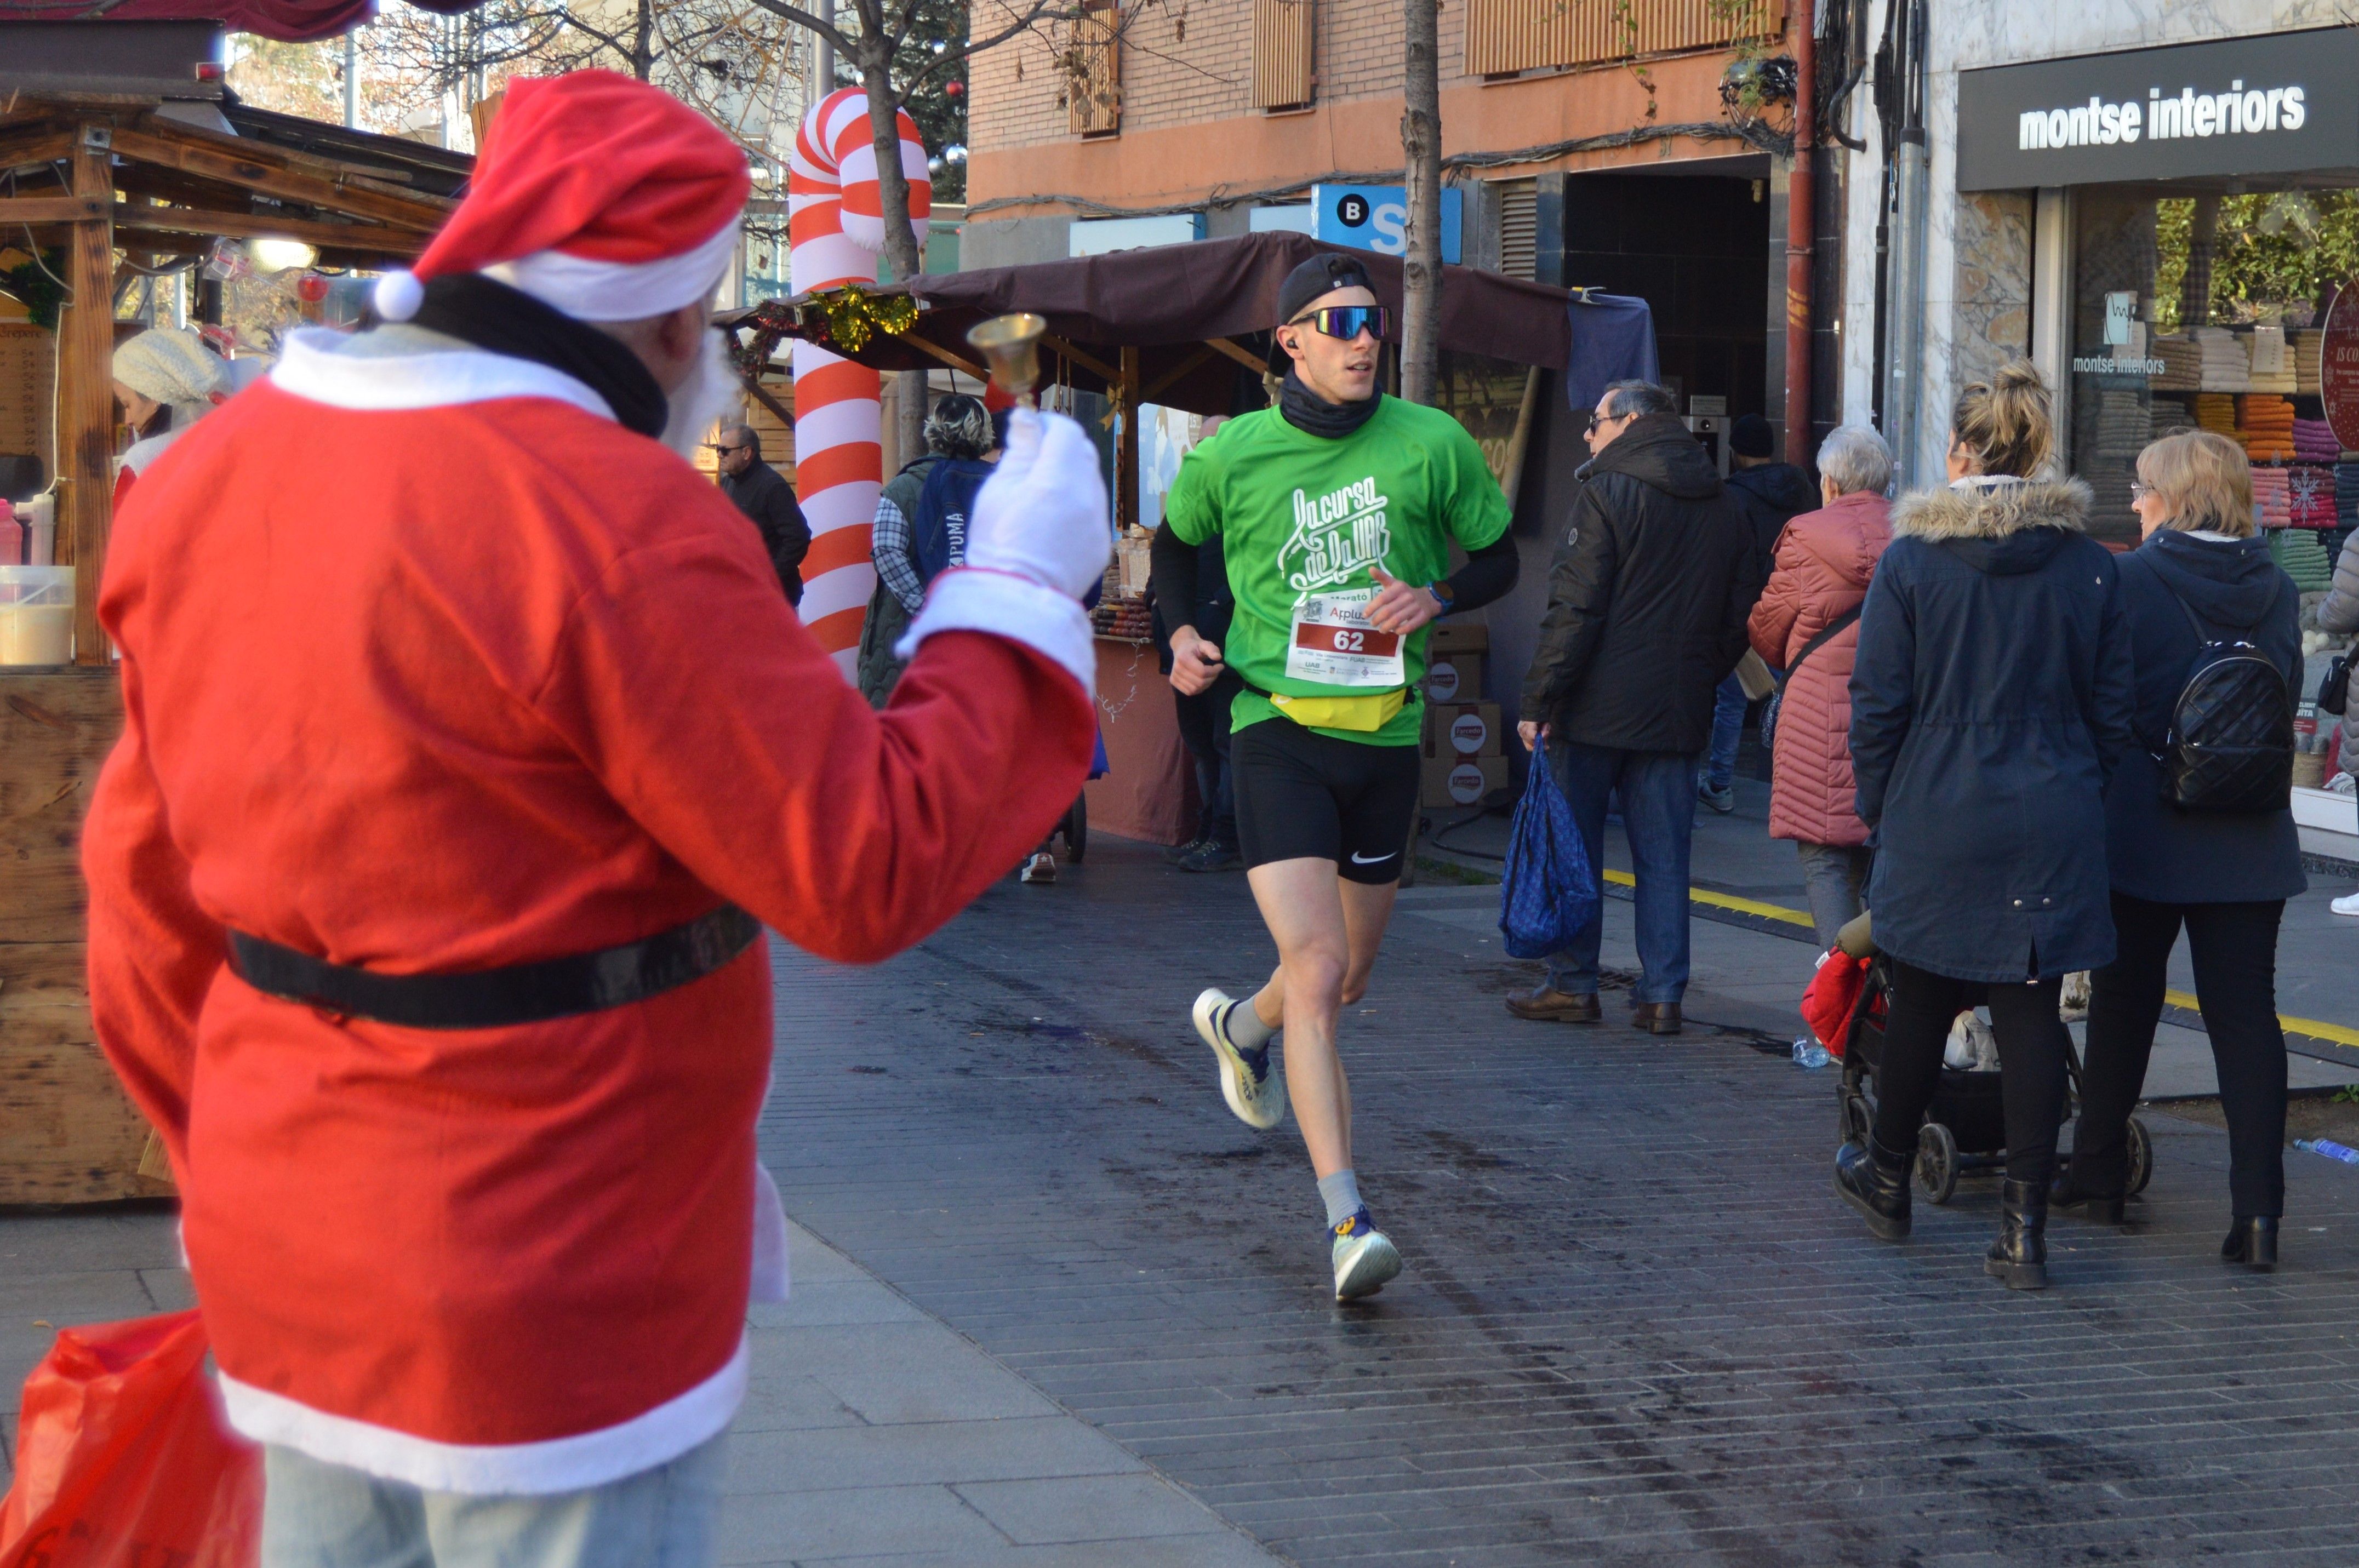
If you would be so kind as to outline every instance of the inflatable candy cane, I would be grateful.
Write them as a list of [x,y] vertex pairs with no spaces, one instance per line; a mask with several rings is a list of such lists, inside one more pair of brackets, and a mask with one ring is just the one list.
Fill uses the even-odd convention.
[[[801,618],[852,678],[864,611],[875,581],[871,557],[871,526],[882,478],[880,374],[810,343],[797,342],[792,350],[799,499],[814,537],[803,568]],[[867,100],[862,89],[844,87],[812,108],[799,129],[789,169],[790,279],[794,293],[875,280],[886,233]],[[931,201],[927,156],[912,118],[897,114],[902,169],[908,184],[911,226],[922,249]]]

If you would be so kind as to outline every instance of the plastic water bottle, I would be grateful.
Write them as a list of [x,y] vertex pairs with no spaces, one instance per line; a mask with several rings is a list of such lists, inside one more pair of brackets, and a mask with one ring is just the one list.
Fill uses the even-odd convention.
[[2294,1143],[2298,1148],[2350,1164],[2359,1164],[2359,1151],[2331,1141],[2323,1140],[2298,1140]]
[[1792,1049],[1792,1058],[1796,1065],[1807,1068],[1821,1068],[1830,1065],[1832,1058],[1828,1051],[1813,1038],[1803,1036],[1794,1040]]

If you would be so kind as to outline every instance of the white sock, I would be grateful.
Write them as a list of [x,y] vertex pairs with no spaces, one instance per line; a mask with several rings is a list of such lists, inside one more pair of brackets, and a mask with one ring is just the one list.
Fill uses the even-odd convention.
[[1254,1050],[1266,1044],[1277,1032],[1273,1026],[1262,1022],[1250,996],[1238,1001],[1231,1011],[1225,1025],[1229,1039],[1241,1050]]
[[1364,1206],[1356,1184],[1355,1172],[1350,1168],[1319,1178],[1318,1186],[1327,1210],[1327,1221],[1331,1230]]

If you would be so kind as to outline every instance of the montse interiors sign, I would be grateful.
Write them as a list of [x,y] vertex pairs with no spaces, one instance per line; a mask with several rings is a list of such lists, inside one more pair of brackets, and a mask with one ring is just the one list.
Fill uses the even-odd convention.
[[2332,28],[1962,71],[1959,92],[1958,187],[1970,190],[2359,167],[2359,36],[2347,28]]

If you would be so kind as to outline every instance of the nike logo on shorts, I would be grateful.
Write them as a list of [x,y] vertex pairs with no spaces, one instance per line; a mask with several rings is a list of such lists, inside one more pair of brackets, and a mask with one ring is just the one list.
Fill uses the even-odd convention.
[[1362,865],[1376,865],[1397,856],[1398,850],[1380,857],[1365,857],[1355,851],[1351,855],[1352,863]]

